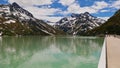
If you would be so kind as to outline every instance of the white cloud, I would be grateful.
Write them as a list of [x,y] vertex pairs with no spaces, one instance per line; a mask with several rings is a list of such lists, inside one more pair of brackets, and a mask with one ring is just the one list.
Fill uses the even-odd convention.
[[102,10],[99,12],[109,12],[111,10]]
[[73,4],[72,4],[66,9],[68,10],[64,12],[64,14],[75,13],[79,13],[77,14],[86,12],[93,13],[97,12],[94,8],[88,7],[80,7],[80,5],[76,3]]
[[107,21],[110,17],[97,17]]
[[67,13],[78,13],[80,8],[79,4],[75,3],[74,3],[70,5],[69,6],[67,9]]
[[87,12],[92,13],[96,13],[102,9],[108,7],[109,4],[103,1],[98,2],[97,0],[92,6],[88,6],[82,7],[76,2],[72,3],[73,4],[69,5],[66,11],[64,11],[64,14],[75,13],[82,13]]
[[32,14],[36,16],[37,15],[42,15],[40,16],[49,15],[54,15],[55,11],[56,12],[62,11],[60,9],[50,8],[40,8],[32,6],[28,6],[30,7],[24,7],[25,9],[32,13]]
[[53,0],[8,0],[10,4],[11,3],[15,2],[23,6],[38,5],[48,5],[53,3],[55,1]]
[[109,6],[109,4],[103,1],[99,1],[98,3],[97,1],[92,5],[94,6],[90,6],[93,8],[97,10],[99,10],[105,8]]
[[116,0],[118,1],[113,2],[110,7],[117,8],[115,9],[120,9],[120,0]]
[[57,21],[62,17],[51,17],[48,15],[54,15],[54,13],[61,11],[60,9],[50,8],[41,8],[30,6],[28,7],[24,7],[24,8],[33,14],[36,18],[46,20],[53,22]]
[[43,16],[39,17],[40,19],[49,21],[54,22],[56,22],[63,18],[64,17],[52,17],[46,16]]
[[75,2],[75,0],[59,0],[58,4],[59,3],[60,3],[65,6],[68,6]]

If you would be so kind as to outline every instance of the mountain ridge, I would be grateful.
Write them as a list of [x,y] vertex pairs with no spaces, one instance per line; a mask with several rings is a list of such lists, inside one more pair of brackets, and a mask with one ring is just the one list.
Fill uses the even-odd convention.
[[84,12],[86,13],[76,14],[72,13],[70,17],[65,17],[60,20],[61,21],[56,22],[56,24],[54,26],[58,29],[63,30],[63,31],[73,35],[82,35],[87,31],[99,26],[105,22],[105,20],[101,19],[91,15],[89,12]]

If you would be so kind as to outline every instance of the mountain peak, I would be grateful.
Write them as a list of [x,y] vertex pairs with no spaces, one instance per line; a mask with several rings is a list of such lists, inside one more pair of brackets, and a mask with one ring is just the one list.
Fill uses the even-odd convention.
[[91,14],[89,12],[85,12],[84,14]]
[[15,2],[11,3],[14,4],[18,4]]
[[28,11],[24,9],[15,2],[12,3],[12,9],[13,7],[15,11],[16,10],[27,15],[28,16],[33,17],[33,15]]
[[79,17],[80,14],[77,14],[73,13],[72,12],[71,17]]
[[13,2],[12,5],[13,6],[17,8],[22,8],[15,2]]
[[83,12],[83,15],[88,16],[92,16],[89,12],[85,12],[84,14]]

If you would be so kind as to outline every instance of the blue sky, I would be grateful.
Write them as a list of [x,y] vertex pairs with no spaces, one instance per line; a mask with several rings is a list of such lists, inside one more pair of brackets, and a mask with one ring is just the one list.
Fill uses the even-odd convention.
[[0,0],[0,4],[4,4],[16,2],[17,3],[25,9],[29,11],[37,18],[47,20],[54,22],[58,21],[59,20],[64,17],[68,16],[72,13],[77,13],[77,14],[81,13],[88,12],[95,16],[105,19],[107,19],[113,15],[119,8],[120,10],[120,0]]

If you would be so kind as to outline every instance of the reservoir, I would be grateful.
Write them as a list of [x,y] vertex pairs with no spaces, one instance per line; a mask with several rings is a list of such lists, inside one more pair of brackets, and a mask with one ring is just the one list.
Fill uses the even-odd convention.
[[73,36],[30,36],[14,37],[10,36],[12,37],[0,37],[0,68],[97,68],[98,66],[99,59],[101,54],[101,50],[103,45],[104,38],[100,37],[91,37]]

